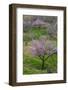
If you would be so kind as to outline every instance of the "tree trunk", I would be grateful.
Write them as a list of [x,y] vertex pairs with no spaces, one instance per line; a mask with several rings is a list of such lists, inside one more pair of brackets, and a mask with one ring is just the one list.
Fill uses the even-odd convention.
[[42,68],[41,68],[43,71],[44,67],[44,58],[42,61]]

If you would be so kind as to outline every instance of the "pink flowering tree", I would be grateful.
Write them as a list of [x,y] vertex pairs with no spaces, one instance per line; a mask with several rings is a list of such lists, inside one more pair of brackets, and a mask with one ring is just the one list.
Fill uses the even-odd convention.
[[[51,45],[47,48],[45,48],[45,44],[46,46],[45,42],[39,40],[37,41],[38,40],[33,40],[32,43],[32,48],[31,46],[30,50],[33,56],[38,56],[42,61],[42,65],[41,69],[43,70],[44,69],[44,65],[45,61],[46,60],[55,53],[57,53],[57,52],[56,48],[52,48]],[[45,55],[47,55],[46,59],[45,56]]]

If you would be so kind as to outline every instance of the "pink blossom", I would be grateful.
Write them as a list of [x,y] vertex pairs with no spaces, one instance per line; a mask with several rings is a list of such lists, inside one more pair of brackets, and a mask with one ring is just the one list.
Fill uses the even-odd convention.
[[43,56],[44,55],[46,50],[45,51],[45,46],[43,42],[41,41],[33,40],[32,42],[31,53],[34,55],[42,55]]

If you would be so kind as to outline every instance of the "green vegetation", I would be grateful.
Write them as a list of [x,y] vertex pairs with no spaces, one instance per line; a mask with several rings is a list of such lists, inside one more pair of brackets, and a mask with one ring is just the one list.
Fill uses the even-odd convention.
[[49,40],[55,43],[56,45],[55,41],[56,43],[56,39],[54,39],[48,35],[47,29],[45,28],[34,27],[30,30],[28,30],[25,32],[24,33],[23,37],[24,35],[24,44],[25,42],[24,47],[24,52],[23,67],[23,74],[27,74],[25,75],[30,74],[37,74],[52,73],[57,73],[57,54],[54,54],[47,59],[45,58],[49,55],[45,55],[44,68],[45,69],[41,70],[42,62],[42,60],[37,56],[35,56],[31,55],[31,54],[28,48],[29,47],[31,46],[31,41],[33,37],[34,40],[38,40],[41,38],[39,37],[46,36],[44,37],[49,37]]
[[43,35],[47,35],[47,30],[43,28],[34,27],[33,29],[32,27],[32,32],[34,35],[34,39],[39,39],[39,37],[41,37]]
[[24,72],[24,74],[35,74],[48,73],[53,73],[51,72],[56,73],[57,71],[57,55],[55,54],[53,55],[46,60],[45,61],[45,67],[42,71],[41,69],[42,63],[39,57],[34,57],[27,55],[29,56],[24,55],[24,63],[23,61],[24,64],[24,68],[23,66],[24,70],[23,68]]
[[38,39],[42,36],[44,35],[48,35],[47,30],[43,28],[34,27],[30,30],[27,30],[27,32],[24,32],[24,41],[28,41],[27,42],[31,41],[32,37],[34,39]]

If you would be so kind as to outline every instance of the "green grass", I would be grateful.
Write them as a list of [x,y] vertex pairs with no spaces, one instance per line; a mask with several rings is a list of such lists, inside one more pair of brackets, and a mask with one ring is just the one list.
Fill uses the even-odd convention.
[[30,30],[27,30],[26,34],[24,31],[24,41],[28,41],[27,42],[31,41],[32,37],[34,39],[38,39],[43,35],[47,35],[47,30],[43,28],[34,27]]
[[32,28],[32,32],[34,36],[34,39],[39,39],[39,37],[41,37],[43,35],[47,35],[47,30],[42,28],[40,28],[34,27],[36,28]]
[[42,60],[39,59],[39,57],[33,57],[29,55],[25,56],[27,55],[24,55],[24,59],[23,64],[24,62],[23,70],[23,74],[37,74],[50,73],[56,73],[57,71],[57,55],[55,54],[53,55],[46,60],[45,61],[45,66],[43,71],[41,68],[42,64]]

